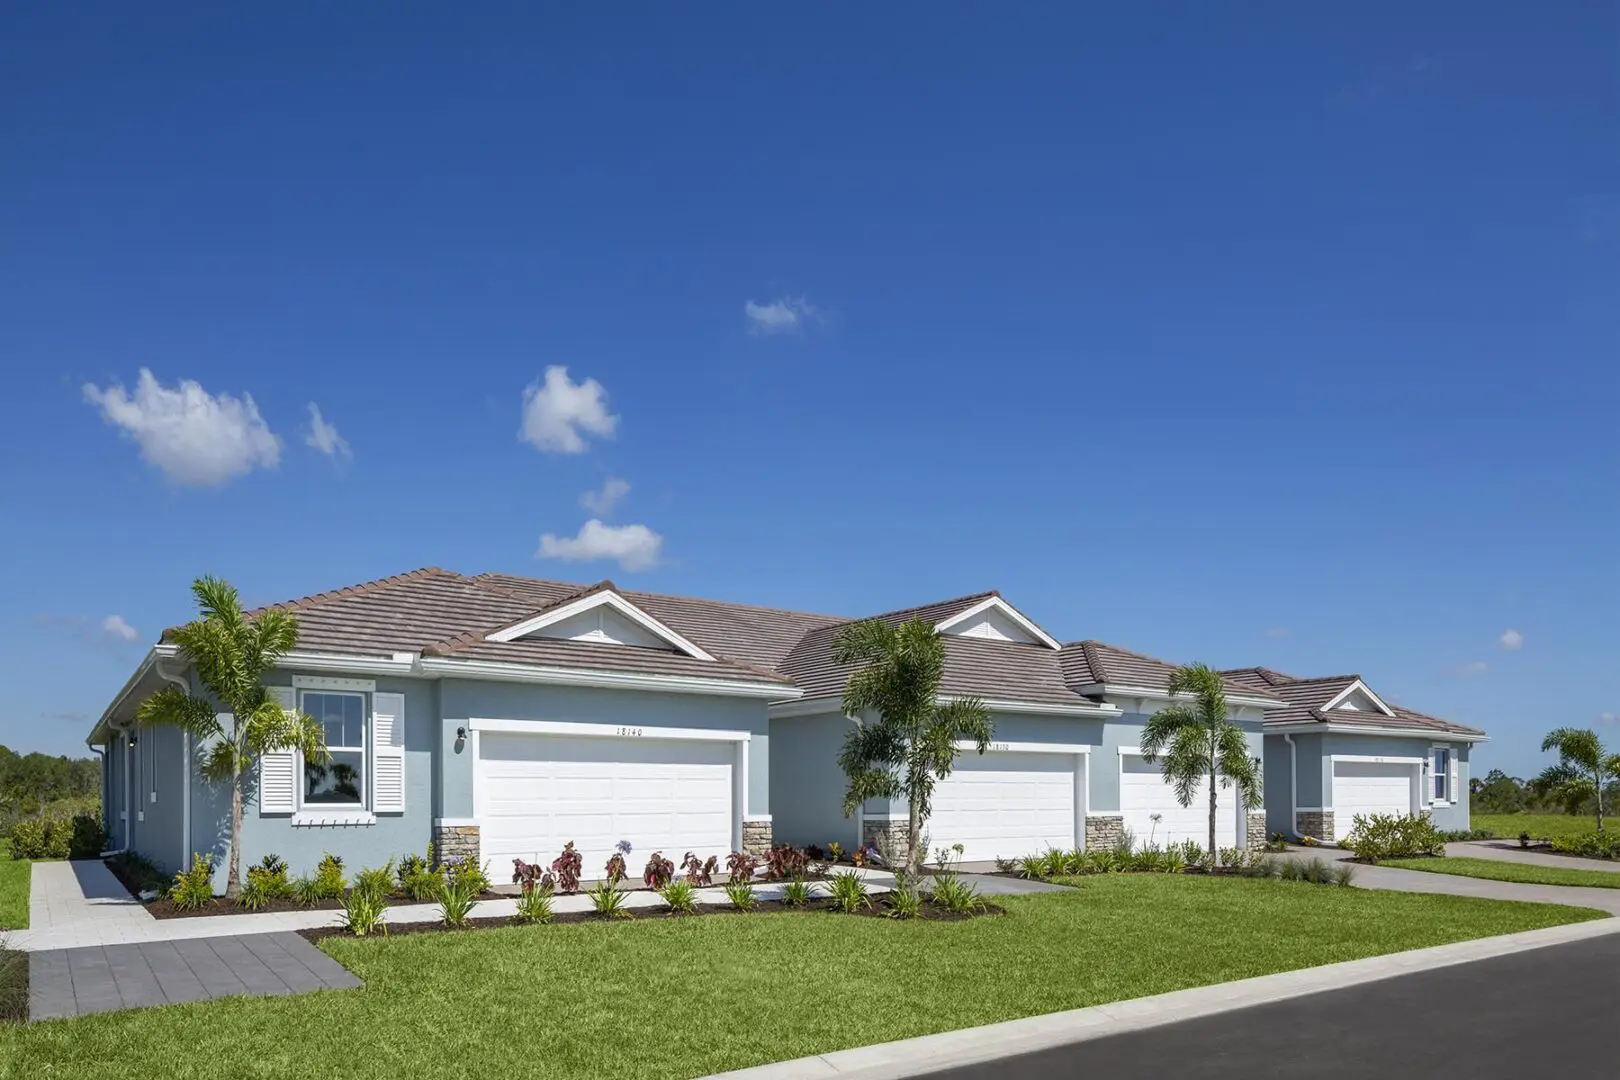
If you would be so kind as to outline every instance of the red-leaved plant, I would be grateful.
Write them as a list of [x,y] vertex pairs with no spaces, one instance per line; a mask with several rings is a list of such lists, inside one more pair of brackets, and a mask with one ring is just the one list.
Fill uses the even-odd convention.
[[650,858],[644,870],[643,881],[649,889],[660,890],[672,880],[675,868],[672,862],[662,856],[661,852],[654,852]]
[[574,893],[578,891],[582,862],[581,854],[576,850],[573,841],[568,841],[563,850],[551,865],[551,871],[555,874],[558,888],[562,893]]
[[728,855],[726,862],[730,882],[735,883],[747,882],[751,880],[758,866],[758,862],[753,856],[743,852],[737,851]]
[[772,847],[768,852],[766,858],[766,874],[769,879],[778,881],[802,879],[807,874],[811,860],[808,852],[785,844]]
[[700,862],[694,854],[690,851],[685,854],[682,866],[688,881],[695,887],[709,887],[712,883],[712,877],[718,867],[718,858],[712,855],[704,862]]
[[527,894],[537,889],[548,892],[553,890],[555,886],[554,876],[540,864],[533,864],[514,858],[513,882],[520,885],[520,892]]

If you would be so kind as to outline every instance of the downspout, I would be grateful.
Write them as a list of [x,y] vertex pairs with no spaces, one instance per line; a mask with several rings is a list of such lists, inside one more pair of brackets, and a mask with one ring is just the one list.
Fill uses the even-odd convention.
[[[191,855],[191,827],[190,804],[191,772],[191,750],[189,732],[182,729],[182,786],[181,790],[182,838],[181,867],[185,868]],[[163,667],[161,659],[155,659],[153,667],[160,678],[176,686],[184,693],[190,694],[190,686],[183,677],[169,673]]]
[[1298,836],[1297,785],[1297,747],[1290,733],[1284,733],[1283,737],[1290,750],[1290,817],[1289,824],[1293,832]]

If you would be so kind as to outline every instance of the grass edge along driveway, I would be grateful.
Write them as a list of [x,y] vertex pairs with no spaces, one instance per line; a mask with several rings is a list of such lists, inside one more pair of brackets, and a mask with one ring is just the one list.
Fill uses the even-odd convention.
[[1620,888],[1620,871],[1592,870],[1554,866],[1545,866],[1500,860],[1448,856],[1443,858],[1430,857],[1384,860],[1377,865],[1382,866],[1514,883],[1603,888]]
[[29,921],[29,902],[31,882],[31,863],[26,860],[11,860],[8,841],[0,841],[0,933],[6,930],[27,929]]
[[1532,838],[1538,840],[1585,835],[1596,831],[1595,816],[1537,812],[1527,812],[1512,814],[1471,814],[1472,827],[1491,831],[1499,839],[1514,840],[1523,832],[1528,832]]
[[1349,959],[1601,917],[1584,909],[1247,879],[1160,875],[1099,875],[1061,893],[1002,898],[1008,914],[959,923],[907,922],[813,912],[533,927],[368,939],[328,939],[322,946],[366,981],[364,989],[279,998],[242,999],[95,1016],[0,1030],[0,1077],[34,1077],[144,1075],[159,1062],[166,1077],[216,1080],[225,1061],[233,1078],[342,1074],[346,1080],[492,1075],[684,1077]]

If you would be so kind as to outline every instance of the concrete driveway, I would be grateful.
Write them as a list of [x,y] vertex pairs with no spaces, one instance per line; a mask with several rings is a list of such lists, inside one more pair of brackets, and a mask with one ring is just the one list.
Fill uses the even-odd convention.
[[1469,841],[1447,844],[1446,851],[1448,856],[1486,859],[1530,865],[1620,873],[1620,860],[1604,860],[1562,855],[1542,850],[1520,848],[1515,841]]

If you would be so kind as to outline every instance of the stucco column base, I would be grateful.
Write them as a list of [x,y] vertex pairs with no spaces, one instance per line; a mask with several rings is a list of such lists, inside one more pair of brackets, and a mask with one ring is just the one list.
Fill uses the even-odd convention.
[[1296,833],[1302,837],[1307,836],[1329,842],[1333,841],[1335,826],[1334,812],[1330,809],[1320,811],[1298,811],[1296,818]]

